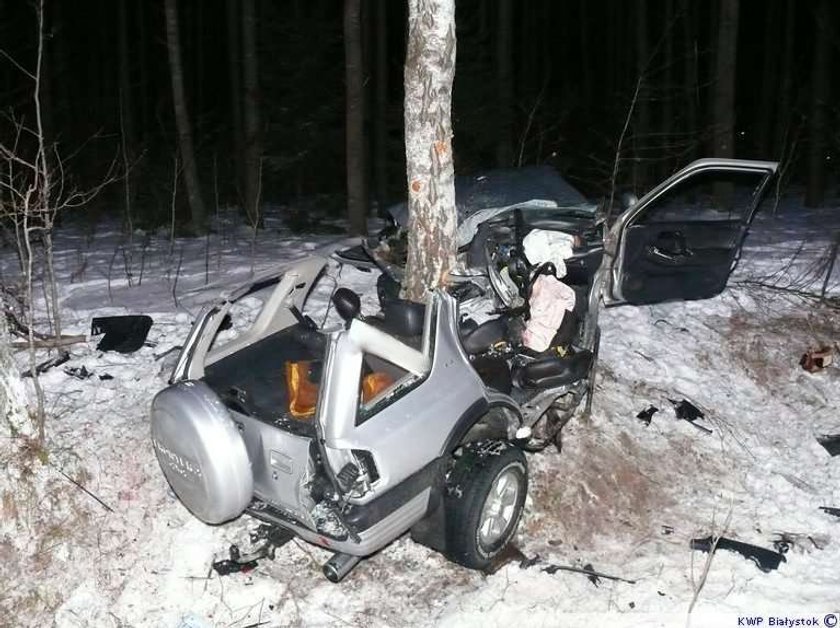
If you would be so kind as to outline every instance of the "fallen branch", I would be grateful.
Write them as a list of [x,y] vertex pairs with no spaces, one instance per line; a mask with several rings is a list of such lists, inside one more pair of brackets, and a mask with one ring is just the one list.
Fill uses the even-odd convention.
[[12,348],[18,350],[28,349],[31,346],[38,349],[49,348],[55,348],[62,347],[87,341],[87,336],[83,335],[64,335],[59,337],[48,337],[41,339],[34,340],[31,344],[25,341],[20,341],[11,343]]
[[53,468],[71,483],[78,488],[88,495],[96,501],[108,511],[113,513],[115,511],[101,499],[96,495],[82,485],[60,469],[53,467]]
[[70,358],[69,353],[62,351],[58,355],[34,366],[34,374],[32,368],[20,374],[22,378],[33,377],[44,373],[54,367],[66,363]]
[[756,280],[740,280],[733,285],[744,287],[755,287],[790,294],[801,298],[814,300],[834,309],[840,309],[840,297],[825,297],[818,293],[813,292],[792,287],[779,286]]

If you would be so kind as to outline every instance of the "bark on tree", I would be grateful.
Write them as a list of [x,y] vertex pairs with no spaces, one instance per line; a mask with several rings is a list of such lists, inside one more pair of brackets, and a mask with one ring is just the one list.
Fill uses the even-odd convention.
[[203,232],[206,228],[206,210],[201,193],[187,105],[185,95],[176,0],[164,0],[167,45],[170,69],[173,103],[179,142],[179,149],[183,166],[192,226],[196,231]]
[[19,435],[31,435],[32,425],[28,419],[25,390],[12,356],[10,340],[4,306],[0,298],[0,411],[3,415],[2,424],[0,424],[0,434]]
[[823,204],[826,181],[825,168],[827,126],[827,109],[830,95],[831,61],[831,43],[828,30],[830,22],[828,0],[821,0],[815,14],[816,40],[814,50],[814,60],[812,68],[811,91],[811,101],[809,123],[808,180],[806,190],[805,203],[806,207],[818,207]]
[[716,60],[716,74],[713,78],[714,82],[713,101],[714,147],[714,157],[734,157],[735,89],[737,44],[739,16],[739,0],[721,0],[721,10],[718,22],[718,40]]
[[120,0],[118,6],[119,94],[120,120],[123,169],[123,182],[126,225],[130,238],[133,231],[133,224],[132,207],[134,195],[134,190],[132,186],[135,138],[134,125],[134,114],[130,75],[130,59],[128,11],[127,0]]
[[362,45],[361,12],[361,0],[345,0],[344,7],[345,76],[346,84],[346,161],[347,205],[348,217],[351,233],[355,235],[366,235],[367,227],[367,204],[364,123],[364,75]]
[[244,97],[242,110],[243,116],[244,148],[244,191],[245,213],[252,225],[261,225],[262,221],[260,207],[261,160],[262,145],[261,138],[258,73],[258,62],[256,48],[256,23],[255,0],[242,0],[242,48]]
[[402,297],[421,303],[427,291],[447,284],[449,274],[455,263],[457,222],[455,198],[451,116],[452,92],[455,71],[456,41],[454,0],[409,0],[408,35],[404,82],[405,86],[404,112],[409,214],[408,254]]

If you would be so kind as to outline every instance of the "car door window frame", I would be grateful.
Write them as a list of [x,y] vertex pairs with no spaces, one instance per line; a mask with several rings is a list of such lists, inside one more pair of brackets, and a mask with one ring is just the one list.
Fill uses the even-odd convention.
[[[608,288],[604,294],[604,300],[607,305],[625,303],[621,284],[624,273],[624,261],[626,245],[626,230],[634,224],[635,219],[666,193],[687,180],[701,173],[717,171],[724,172],[747,172],[764,173],[764,177],[753,193],[752,203],[743,216],[742,223],[746,225],[750,223],[766,188],[776,169],[777,163],[764,161],[723,159],[701,159],[690,164],[654,188],[633,206],[620,215],[611,229],[610,240],[607,244],[612,257]],[[737,251],[735,259],[740,255]]]

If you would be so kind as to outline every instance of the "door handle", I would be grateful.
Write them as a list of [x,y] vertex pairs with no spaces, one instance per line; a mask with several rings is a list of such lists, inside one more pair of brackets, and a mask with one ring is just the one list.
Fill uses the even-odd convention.
[[694,254],[689,250],[678,252],[665,250],[655,245],[650,245],[646,248],[647,256],[650,258],[657,261],[662,261],[673,264],[678,264],[683,263],[690,258]]
[[663,262],[671,264],[678,264],[683,263],[693,255],[693,252],[688,248],[685,236],[681,231],[666,231],[658,234],[656,240],[646,247],[646,253],[648,257],[654,261]]

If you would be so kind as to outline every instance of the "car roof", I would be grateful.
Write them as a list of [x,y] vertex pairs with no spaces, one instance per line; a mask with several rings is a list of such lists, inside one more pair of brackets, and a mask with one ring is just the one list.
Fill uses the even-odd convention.
[[[455,180],[456,203],[459,223],[474,213],[483,209],[505,207],[536,199],[552,201],[559,206],[571,206],[587,204],[587,199],[561,176],[553,167],[545,165],[518,168],[498,169],[489,170],[471,175],[457,176]],[[386,209],[398,225],[405,227],[408,223],[408,210],[406,202],[401,202]]]

